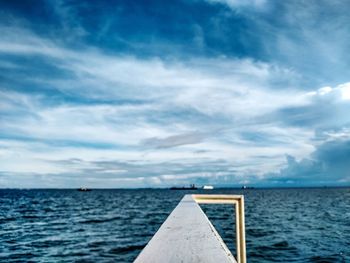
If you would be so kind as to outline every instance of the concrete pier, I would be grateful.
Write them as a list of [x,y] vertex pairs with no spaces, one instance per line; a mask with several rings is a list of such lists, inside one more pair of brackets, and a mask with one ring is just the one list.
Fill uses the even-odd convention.
[[170,263],[174,262],[191,263],[199,262],[214,263],[230,263],[237,262],[209,220],[197,203],[193,195],[185,195],[144,249],[135,260],[136,263]]

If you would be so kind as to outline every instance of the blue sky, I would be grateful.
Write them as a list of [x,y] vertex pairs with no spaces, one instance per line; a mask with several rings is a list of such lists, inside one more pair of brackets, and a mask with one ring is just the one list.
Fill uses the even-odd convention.
[[314,186],[350,184],[350,32],[349,1],[188,0],[168,1],[67,1],[61,0],[11,1],[0,2],[0,187],[164,187],[194,183],[221,186]]

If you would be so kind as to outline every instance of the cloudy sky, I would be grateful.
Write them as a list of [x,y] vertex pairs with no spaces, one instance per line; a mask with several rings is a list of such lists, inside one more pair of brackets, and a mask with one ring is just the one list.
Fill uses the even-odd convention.
[[143,1],[9,0],[0,2],[0,187],[166,187],[193,183],[220,186],[313,186],[350,185],[350,1],[209,0]]

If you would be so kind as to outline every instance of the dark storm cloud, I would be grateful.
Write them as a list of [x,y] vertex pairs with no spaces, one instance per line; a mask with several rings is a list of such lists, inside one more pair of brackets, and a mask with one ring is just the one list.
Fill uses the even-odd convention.
[[274,174],[268,180],[277,185],[290,185],[294,186],[303,185],[316,185],[320,186],[327,185],[347,185],[350,181],[350,140],[333,140],[324,143],[317,148],[309,157],[298,161],[292,156],[287,156],[287,167],[281,170],[278,174]]

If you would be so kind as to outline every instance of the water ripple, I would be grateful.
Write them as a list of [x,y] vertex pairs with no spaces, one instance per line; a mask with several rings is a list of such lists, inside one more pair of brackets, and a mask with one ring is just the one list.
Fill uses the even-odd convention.
[[[153,190],[96,190],[84,193],[73,190],[0,190],[0,262],[73,262],[77,261],[90,262],[132,262],[181,199],[185,191]],[[244,194],[246,203],[246,228],[248,261],[252,263],[257,262],[350,262],[350,189],[293,189],[215,190],[210,193],[235,194]],[[235,253],[234,237],[233,207],[222,205],[203,205],[202,207],[230,249]]]

